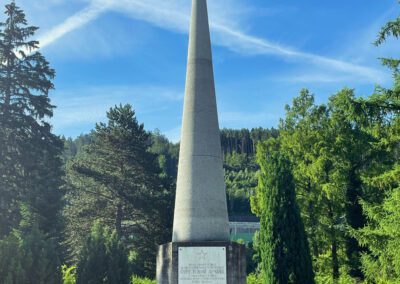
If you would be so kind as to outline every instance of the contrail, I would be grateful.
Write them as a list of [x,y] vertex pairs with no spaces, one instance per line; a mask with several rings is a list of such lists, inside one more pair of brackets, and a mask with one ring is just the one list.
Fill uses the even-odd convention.
[[83,26],[96,19],[103,13],[108,10],[110,5],[106,3],[101,5],[97,2],[92,2],[92,4],[75,14],[65,20],[65,21],[51,29],[39,38],[39,47],[43,48],[55,42],[62,37],[68,33],[73,31]]
[[273,54],[284,57],[303,59],[317,65],[323,65],[339,71],[352,74],[352,75],[357,74],[371,80],[383,80],[384,74],[380,71],[373,68],[363,66],[335,59],[314,54],[299,51],[286,47],[278,45],[267,40],[248,35],[217,24],[211,24],[214,29],[231,38],[231,44],[228,44],[227,47],[233,47],[233,49],[243,49],[241,51],[256,54]]
[[[55,42],[66,34],[79,28],[98,18],[104,12],[111,10],[126,14],[133,18],[142,20],[165,29],[186,33],[189,19],[190,16],[181,11],[177,10],[178,5],[162,0],[94,0],[89,6],[70,17],[60,24],[51,29],[39,38],[40,48],[45,47]],[[353,75],[357,75],[369,80],[382,81],[385,75],[380,70],[311,53],[302,52],[290,47],[280,45],[263,38],[249,35],[239,30],[220,24],[215,21],[211,21],[211,26],[217,39],[216,44],[226,47],[238,53],[247,54],[275,55],[285,58],[292,58],[310,62],[314,65],[327,67],[342,72]]]

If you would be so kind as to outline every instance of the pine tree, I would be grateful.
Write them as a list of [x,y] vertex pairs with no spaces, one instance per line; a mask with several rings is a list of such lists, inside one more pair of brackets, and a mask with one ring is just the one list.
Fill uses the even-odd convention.
[[46,120],[52,116],[53,107],[48,96],[50,90],[54,88],[52,81],[55,73],[41,53],[37,51],[38,42],[30,39],[35,33],[37,28],[28,25],[23,11],[13,3],[6,5],[6,21],[0,24],[0,157],[0,238],[7,235],[20,224],[22,218],[21,213],[22,206],[25,216],[30,218],[24,220],[26,229],[34,223],[49,237],[60,240],[60,217],[62,193],[60,189],[62,172],[62,166],[60,156],[63,146],[62,141],[56,136],[51,133],[51,126]]
[[135,114],[130,105],[112,107],[108,113],[108,123],[97,124],[95,129],[92,133],[92,142],[82,149],[81,153],[69,163],[67,174],[70,190],[67,196],[67,206],[65,212],[68,219],[68,237],[74,256],[78,255],[84,239],[94,221],[99,221],[110,228],[114,229],[119,236],[124,238],[124,242],[135,250],[137,257],[135,261],[138,269],[135,273],[139,275],[153,276],[155,269],[155,261],[156,245],[165,242],[170,236],[170,216],[172,212],[169,188],[164,188],[157,165],[157,156],[148,151],[150,138],[143,125],[138,123]]
[[259,244],[261,252],[262,268],[266,283],[272,284],[277,283],[283,284],[286,283],[309,284],[314,283],[314,277],[308,243],[296,200],[294,180],[292,173],[292,169],[289,160],[279,153],[279,145],[276,139],[271,139],[266,142],[259,144],[257,154],[257,160],[261,168],[256,196],[252,200],[252,206],[254,210],[261,218],[260,242]]

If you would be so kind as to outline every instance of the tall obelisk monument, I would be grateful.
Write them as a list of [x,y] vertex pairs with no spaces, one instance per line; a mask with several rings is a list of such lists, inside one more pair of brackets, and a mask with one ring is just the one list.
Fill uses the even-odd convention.
[[184,106],[179,161],[174,218],[172,243],[159,246],[157,258],[157,283],[162,284],[182,284],[199,283],[222,284],[246,284],[246,266],[244,246],[230,242],[229,231],[229,226],[219,127],[215,91],[210,35],[206,0],[192,0],[192,15],[191,20]]
[[229,241],[229,228],[220,137],[215,91],[211,46],[206,0],[193,0],[189,45],[186,84],[179,161],[174,221],[172,242],[203,241]]

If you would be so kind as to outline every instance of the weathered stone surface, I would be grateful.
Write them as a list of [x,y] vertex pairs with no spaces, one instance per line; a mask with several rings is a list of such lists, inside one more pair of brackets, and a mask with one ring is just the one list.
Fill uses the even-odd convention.
[[[160,246],[159,247],[157,259],[157,284],[178,284],[179,272],[179,249],[187,247],[224,247],[226,251],[226,284],[246,284],[246,258],[244,245],[230,242],[189,242],[187,243],[170,243]],[[215,282],[209,282],[195,282],[202,284],[212,284]]]
[[193,0],[190,34],[185,97],[178,173],[174,221],[172,238],[174,242],[207,241],[229,241],[229,228],[224,178],[219,128],[215,92],[211,47],[206,0]]

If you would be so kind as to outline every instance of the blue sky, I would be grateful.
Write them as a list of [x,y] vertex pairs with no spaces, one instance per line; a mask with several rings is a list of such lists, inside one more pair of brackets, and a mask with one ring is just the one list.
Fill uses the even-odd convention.
[[[280,118],[284,116],[284,108],[299,92],[301,88],[308,88],[315,94],[317,102],[326,102],[328,97],[344,87],[355,88],[358,96],[370,95],[376,84],[391,86],[391,73],[381,66],[377,58],[384,56],[396,56],[400,51],[398,42],[391,40],[378,49],[371,44],[382,25],[399,14],[400,6],[395,0],[340,0],[336,1],[316,0],[209,0],[209,7],[220,126],[232,128],[276,127]],[[52,102],[57,106],[51,121],[56,134],[74,137],[90,131],[96,122],[105,121],[105,113],[111,106],[121,103],[129,103],[133,105],[139,121],[149,130],[159,129],[173,141],[179,140],[184,90],[190,8],[191,0],[16,0],[17,4],[25,10],[29,23],[40,27],[37,36],[41,43],[41,50],[57,71],[56,90],[51,93]]]

